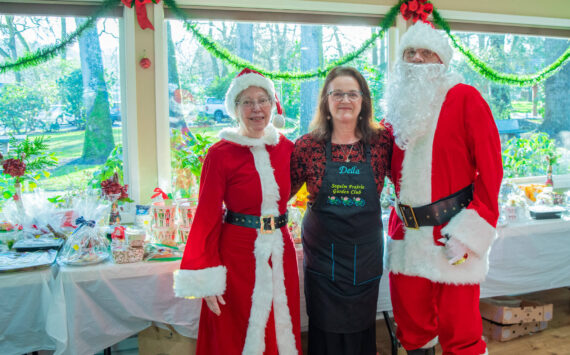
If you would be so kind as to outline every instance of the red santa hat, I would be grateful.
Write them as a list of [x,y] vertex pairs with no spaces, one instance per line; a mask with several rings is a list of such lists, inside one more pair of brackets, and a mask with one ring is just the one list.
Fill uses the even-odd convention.
[[258,72],[248,68],[245,68],[233,79],[226,93],[225,102],[226,109],[229,115],[237,120],[236,105],[236,99],[241,92],[252,86],[259,87],[266,90],[270,98],[273,97],[273,105],[276,109],[278,115],[274,115],[272,122],[275,127],[280,128],[284,127],[284,117],[282,116],[283,112],[282,108],[276,94],[273,82]]
[[409,28],[401,38],[398,51],[398,58],[403,58],[403,52],[409,48],[421,48],[428,49],[436,53],[447,68],[453,55],[453,51],[446,37],[431,26],[430,24],[418,21],[418,22]]

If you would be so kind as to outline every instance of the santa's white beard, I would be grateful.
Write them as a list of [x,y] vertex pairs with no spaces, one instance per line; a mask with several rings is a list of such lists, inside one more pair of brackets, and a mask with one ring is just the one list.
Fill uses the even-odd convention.
[[385,122],[392,126],[396,144],[404,150],[427,132],[438,117],[441,106],[448,90],[462,79],[455,75],[446,73],[446,67],[442,64],[414,64],[402,62],[397,62],[388,82],[385,96],[386,110]]

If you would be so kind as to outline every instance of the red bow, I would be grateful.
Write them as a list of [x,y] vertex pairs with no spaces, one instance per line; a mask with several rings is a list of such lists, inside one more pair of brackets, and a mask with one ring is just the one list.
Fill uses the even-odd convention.
[[427,3],[428,0],[409,0],[401,4],[400,11],[404,19],[407,20],[411,18],[415,24],[419,19],[423,22],[431,24],[427,19],[433,11],[433,6],[431,3]]
[[155,194],[151,196],[151,199],[156,197],[160,195],[162,195],[162,198],[165,200],[169,199],[169,196],[160,188],[158,187],[154,189]]
[[147,16],[146,8],[146,4],[152,3],[157,4],[161,1],[159,0],[121,0],[124,5],[131,9],[134,2],[137,18],[139,25],[143,30],[147,28],[154,30],[154,28],[152,24],[149,20]]
[[126,227],[122,226],[116,226],[114,230],[111,235],[112,240],[113,239],[124,240],[125,238],[125,231]]

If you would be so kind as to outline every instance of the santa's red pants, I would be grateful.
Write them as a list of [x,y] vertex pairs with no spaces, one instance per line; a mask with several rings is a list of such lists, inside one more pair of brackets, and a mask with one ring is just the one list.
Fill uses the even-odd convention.
[[437,336],[442,347],[444,355],[479,355],[486,353],[486,344],[482,339],[482,322],[479,310],[479,300],[480,290],[479,285],[460,285],[437,283],[421,277],[390,273],[390,288],[394,317],[397,327],[397,336],[404,349],[409,350],[421,348]]

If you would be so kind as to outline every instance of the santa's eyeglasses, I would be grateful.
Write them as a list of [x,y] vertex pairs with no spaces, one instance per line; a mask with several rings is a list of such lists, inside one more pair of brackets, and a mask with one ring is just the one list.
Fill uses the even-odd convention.
[[328,96],[332,98],[334,102],[340,102],[344,99],[345,95],[347,97],[349,101],[354,102],[359,100],[362,96],[362,92],[360,91],[353,91],[345,92],[338,90],[334,90],[327,93]]
[[408,60],[412,59],[418,54],[423,58],[427,60],[433,59],[437,57],[437,55],[435,52],[428,49],[424,49],[420,48],[421,49],[411,48],[407,48],[403,53],[403,57]]

